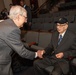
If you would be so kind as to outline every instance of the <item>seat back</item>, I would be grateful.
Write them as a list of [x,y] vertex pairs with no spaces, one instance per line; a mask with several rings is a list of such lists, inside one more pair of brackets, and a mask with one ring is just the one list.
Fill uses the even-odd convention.
[[74,31],[72,32],[76,32],[76,23],[69,23],[69,25],[68,29]]
[[39,46],[44,48],[47,47],[51,40],[52,33],[48,32],[40,32],[39,36],[39,40],[38,45]]
[[44,28],[42,29],[46,31],[53,30],[54,24],[55,23],[44,23]]
[[26,42],[27,43],[34,42],[38,43],[38,38],[39,32],[33,31],[27,31],[27,32],[24,38]]

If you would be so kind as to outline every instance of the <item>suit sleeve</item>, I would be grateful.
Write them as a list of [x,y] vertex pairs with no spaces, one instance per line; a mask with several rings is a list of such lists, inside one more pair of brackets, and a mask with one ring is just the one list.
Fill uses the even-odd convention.
[[20,39],[20,35],[16,29],[14,30],[8,34],[8,35],[5,39],[5,41],[10,47],[12,49],[20,55],[21,57],[31,59],[35,58],[35,53],[26,49]]
[[52,41],[52,39],[48,46],[44,49],[45,51],[46,56],[47,55],[51,55],[52,52],[53,54],[54,49],[53,51]]

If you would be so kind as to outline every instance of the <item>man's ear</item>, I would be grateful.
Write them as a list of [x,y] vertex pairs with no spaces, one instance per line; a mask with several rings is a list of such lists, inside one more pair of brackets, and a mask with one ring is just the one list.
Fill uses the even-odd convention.
[[18,14],[16,18],[18,19],[19,22],[20,17],[19,19],[20,15]]
[[68,24],[66,24],[66,30],[68,28]]

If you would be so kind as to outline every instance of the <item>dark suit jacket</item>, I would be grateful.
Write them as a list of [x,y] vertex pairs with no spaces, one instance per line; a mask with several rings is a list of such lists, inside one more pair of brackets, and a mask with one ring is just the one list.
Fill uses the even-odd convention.
[[[49,57],[55,59],[56,61],[56,63],[57,61],[60,66],[64,74],[66,74],[68,72],[69,68],[68,60],[66,59],[70,56],[73,56],[74,53],[76,53],[76,34],[75,34],[72,32],[68,30],[67,30],[62,40],[58,46],[58,39],[59,33],[58,32],[54,32],[52,35],[51,43],[49,44],[47,48],[45,48],[46,54],[50,53],[52,55],[50,56],[49,54]],[[60,59],[57,59],[55,56],[55,54],[59,53],[62,52],[64,53],[64,57]],[[50,58],[50,60],[51,60],[51,59]]]
[[30,30],[31,29],[32,21],[32,13],[30,7],[26,5],[24,5],[25,10],[26,8],[27,14],[27,23],[24,23],[23,28],[25,30]]
[[26,5],[24,8],[26,9],[27,13],[27,23],[32,22],[32,15],[30,7]]
[[13,50],[18,53],[21,57],[25,58],[32,59],[35,57],[35,53],[30,51],[26,49],[20,39],[20,33],[21,33],[20,29],[16,26],[12,20],[8,19],[2,22],[0,22],[0,75],[12,75],[11,68],[10,69],[11,63],[11,54],[12,50]]

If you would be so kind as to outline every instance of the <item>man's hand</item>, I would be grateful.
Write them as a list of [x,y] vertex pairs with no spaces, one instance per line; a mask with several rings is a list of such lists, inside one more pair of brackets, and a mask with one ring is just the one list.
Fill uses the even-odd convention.
[[62,58],[64,56],[63,52],[61,52],[55,55],[57,58]]
[[37,57],[42,58],[43,58],[43,54],[46,52],[43,50],[38,50],[37,53]]

